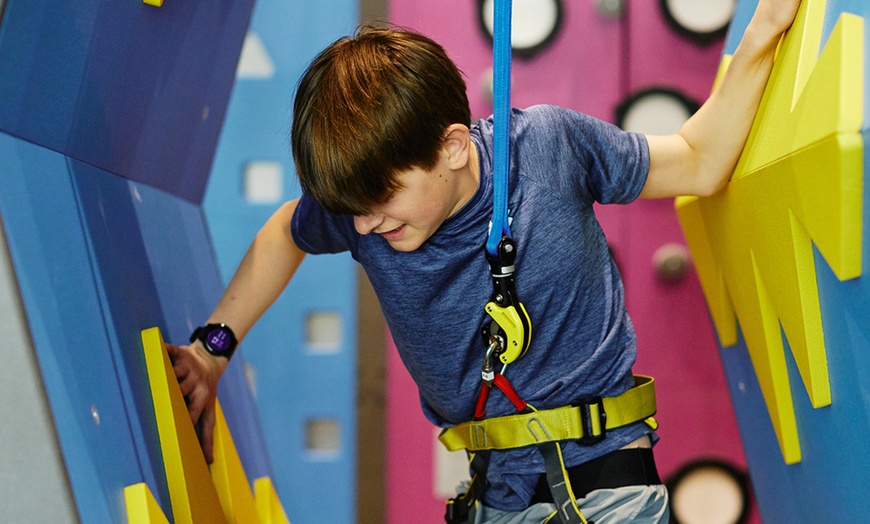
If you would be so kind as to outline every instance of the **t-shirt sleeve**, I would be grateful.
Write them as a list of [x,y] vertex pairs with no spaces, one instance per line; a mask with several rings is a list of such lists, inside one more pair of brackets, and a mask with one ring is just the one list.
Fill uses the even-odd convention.
[[355,254],[359,236],[355,230],[351,216],[333,214],[323,209],[309,194],[303,194],[291,220],[291,230],[294,240],[298,247],[307,253],[314,254],[323,254],[350,251]]
[[590,204],[594,201],[604,204],[615,203],[629,203],[637,198],[644,186],[649,170],[649,150],[647,140],[642,134],[623,130],[614,125],[584,114],[569,109],[552,106],[542,106],[541,110],[547,115],[550,139],[559,158],[557,162],[574,165],[565,172],[570,173],[571,179],[563,182],[575,185],[574,190],[579,192],[579,197]]

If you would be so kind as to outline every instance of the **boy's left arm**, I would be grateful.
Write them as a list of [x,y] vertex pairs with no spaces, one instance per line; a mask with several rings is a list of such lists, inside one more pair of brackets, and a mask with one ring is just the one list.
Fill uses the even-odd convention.
[[720,84],[705,103],[684,125],[678,134],[667,136],[647,136],[650,152],[650,171],[640,197],[645,198],[675,197],[681,195],[708,196],[720,190],[726,185],[741,154],[750,130],[772,67],[777,45],[783,33],[792,23],[802,0],[760,0],[756,10],[733,57],[728,69]]

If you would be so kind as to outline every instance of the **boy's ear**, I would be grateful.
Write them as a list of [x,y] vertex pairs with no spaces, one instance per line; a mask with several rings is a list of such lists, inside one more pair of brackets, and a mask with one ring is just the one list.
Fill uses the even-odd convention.
[[470,147],[471,149],[469,128],[462,124],[451,124],[446,130],[444,137],[442,151],[446,156],[449,168],[454,169],[460,169],[465,167],[469,163]]

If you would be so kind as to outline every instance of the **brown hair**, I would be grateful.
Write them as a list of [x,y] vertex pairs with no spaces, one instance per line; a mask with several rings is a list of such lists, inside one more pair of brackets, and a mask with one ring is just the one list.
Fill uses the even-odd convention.
[[394,174],[415,167],[430,170],[436,165],[446,128],[453,123],[470,124],[470,112],[465,83],[460,72],[439,44],[418,33],[390,28],[363,27],[352,37],[341,38],[328,47],[314,59],[300,80],[295,99],[291,138],[292,149],[297,172],[303,191],[309,193],[327,210],[342,214],[365,215],[374,207],[382,203],[399,187]]

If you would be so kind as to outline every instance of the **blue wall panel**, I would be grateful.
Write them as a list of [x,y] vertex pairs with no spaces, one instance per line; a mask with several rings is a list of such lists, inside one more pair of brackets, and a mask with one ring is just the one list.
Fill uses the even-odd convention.
[[[276,487],[291,520],[303,522],[323,521],[323,500],[340,501],[329,505],[328,522],[345,523],[355,522],[356,464],[356,265],[347,255],[308,257],[287,289],[244,340],[241,350],[256,372],[256,401],[274,470]],[[289,151],[289,135],[293,90],[306,65],[330,42],[353,31],[358,23],[358,3],[354,0],[339,0],[322,3],[259,0],[249,30],[259,37],[274,67],[274,75],[265,78],[237,78],[204,201],[204,205],[221,272],[228,281],[257,231],[280,204],[247,203],[242,190],[244,166],[255,160],[279,163],[283,170],[283,201],[300,196]],[[305,315],[318,311],[336,312],[342,317],[341,347],[333,354],[316,354],[305,349]],[[327,418],[338,422],[340,445],[336,453],[312,453],[306,446],[306,425],[309,420]]]
[[144,355],[141,349],[141,330],[153,326],[161,326],[163,317],[154,287],[153,278],[144,249],[126,180],[81,162],[70,161],[77,198],[83,219],[83,226],[91,247],[94,270],[98,277],[95,283],[100,295],[106,334],[110,342],[110,357],[115,366],[114,371],[120,384],[124,405],[143,472],[149,472],[148,480],[157,485],[165,484],[162,459]]
[[[222,288],[200,208],[178,197],[143,186],[37,146],[0,133],[0,207],[27,314],[79,514],[83,522],[127,522],[122,491],[128,485],[146,481],[167,515],[172,515],[140,337],[141,330],[155,325],[185,343],[192,321],[206,317]],[[259,420],[243,374],[244,361],[241,356],[228,367],[218,393],[249,480],[272,475]]]
[[[93,271],[91,250],[84,232],[68,160],[64,156],[0,133],[0,208],[31,331],[80,517],[83,522],[122,522],[126,520],[121,494],[124,487],[148,478],[139,463],[111,348],[112,343],[106,329],[101,296],[97,289],[98,277]],[[154,493],[160,500],[168,500],[165,490],[155,489]]]
[[870,432],[868,411],[870,360],[866,323],[856,324],[849,315],[826,323],[826,331],[843,327],[847,340],[841,336],[827,337],[833,401],[830,407],[813,409],[802,389],[800,374],[786,345],[786,359],[791,383],[803,457],[802,462],[787,466],[782,460],[780,451],[745,343],[741,338],[736,346],[722,349],[722,356],[732,395],[760,512],[765,522],[812,522],[824,520],[835,522],[864,522],[870,508],[866,495],[867,486],[870,482],[870,452],[859,436]]
[[56,2],[48,0],[7,0],[0,30],[0,101],[0,131],[23,138],[114,173],[158,187],[197,203],[201,200],[232,84],[233,73],[254,0],[217,0],[206,2],[167,2],[159,8],[139,2],[96,0],[85,2]]
[[[253,0],[218,0],[207,2],[168,2],[159,8],[139,2],[6,0],[0,20],[0,208],[76,504],[82,522],[127,522],[122,489],[145,480],[170,519],[169,499],[139,331],[158,325],[170,342],[185,343],[193,327],[205,319],[223,289],[199,203],[207,181]],[[244,380],[244,359],[239,355],[227,369],[218,393],[249,479],[272,475],[254,401]]]
[[[210,313],[223,287],[219,275],[203,214],[199,207],[160,190],[129,182],[129,188],[154,283],[158,301],[163,311],[164,339],[177,344],[187,343],[187,337]],[[219,387],[219,396],[226,419],[247,475],[250,481],[265,476],[274,478],[256,408],[244,377],[244,353],[239,351],[225,371]]]

